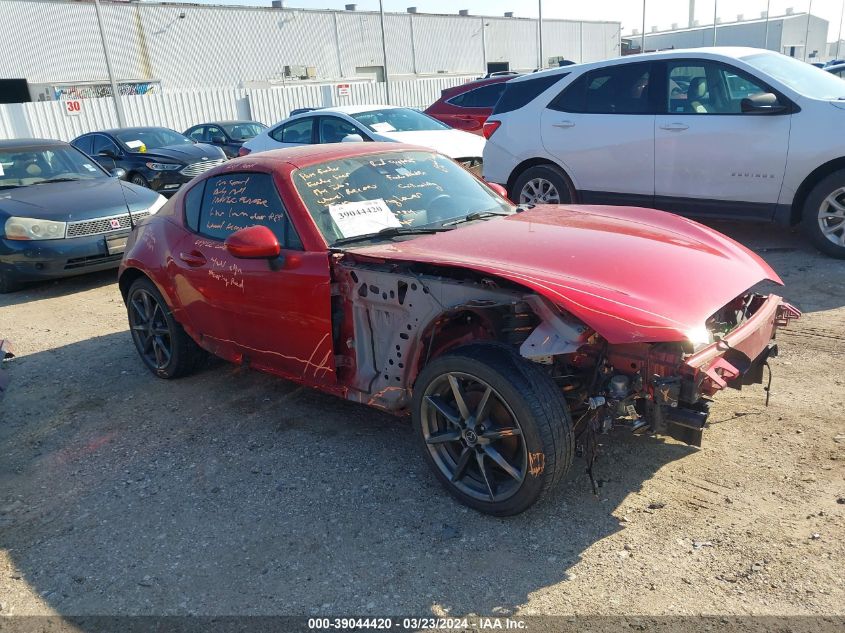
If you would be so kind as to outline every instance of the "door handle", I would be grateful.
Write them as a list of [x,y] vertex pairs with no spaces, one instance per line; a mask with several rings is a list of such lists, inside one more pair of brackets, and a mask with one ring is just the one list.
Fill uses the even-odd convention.
[[565,120],[557,123],[555,123],[551,124],[555,127],[562,128],[570,128],[575,126],[575,123],[569,120]]
[[179,258],[189,266],[194,267],[199,267],[205,265],[207,261],[204,255],[197,251],[193,251],[189,253],[181,252],[180,251]]
[[669,131],[682,131],[688,129],[689,127],[688,125],[681,123],[672,123],[660,126],[661,129]]

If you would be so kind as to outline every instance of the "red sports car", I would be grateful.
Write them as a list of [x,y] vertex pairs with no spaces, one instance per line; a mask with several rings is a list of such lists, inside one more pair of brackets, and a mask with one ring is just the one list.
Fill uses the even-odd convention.
[[712,394],[725,387],[761,382],[764,363],[775,351],[774,332],[800,313],[777,297],[748,292],[760,280],[781,281],[763,260],[736,242],[695,222],[663,212],[641,208],[570,206],[518,207],[451,160],[430,150],[397,144],[349,143],[290,148],[235,159],[196,178],[154,215],[141,220],[129,238],[119,278],[134,342],[145,365],[161,378],[174,378],[196,370],[207,352],[338,396],[398,414],[411,414],[423,455],[440,481],[459,500],[483,512],[504,516],[525,510],[568,471],[579,443],[591,464],[596,435],[620,424],[635,432],[664,433],[699,445]]
[[441,92],[441,98],[427,108],[424,112],[453,128],[475,133],[481,135],[483,124],[492,113],[494,107],[504,91],[506,81],[514,78],[514,75],[504,75],[473,81],[451,88],[446,89]]

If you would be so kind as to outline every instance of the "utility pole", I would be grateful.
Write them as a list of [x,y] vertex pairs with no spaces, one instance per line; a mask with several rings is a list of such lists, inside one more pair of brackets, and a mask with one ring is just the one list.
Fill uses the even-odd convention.
[[387,104],[391,105],[391,98],[389,76],[387,62],[386,46],[385,27],[385,17],[383,5],[383,0],[379,0],[380,19],[383,56],[383,66],[386,95]]
[[119,127],[126,127],[126,120],[119,94],[117,80],[116,82],[111,63],[110,58],[101,11],[100,0],[94,0],[95,10],[102,42],[104,57],[114,100]]
[[812,0],[809,0],[807,16],[805,35],[804,46],[804,61],[806,62],[808,57],[809,43],[808,39],[809,39],[810,22],[812,6]]
[[767,5],[765,23],[764,49],[768,49],[768,39],[769,25],[770,3],[771,0],[767,0]]
[[538,41],[539,49],[538,54],[539,58],[538,62],[538,69],[542,70],[545,65],[543,59],[543,43],[542,20],[542,0],[538,0]]
[[642,17],[641,47],[640,52],[645,54],[645,40],[646,18],[646,0],[643,0]]
[[845,16],[845,0],[843,0],[841,7],[840,16],[840,20],[836,52],[836,59],[839,59],[840,53],[840,48],[842,37],[842,28],[843,16]]
[[716,31],[717,27],[717,7],[718,5],[717,0],[714,0],[714,9],[713,32],[713,41],[711,45],[716,46],[717,42],[717,35]]

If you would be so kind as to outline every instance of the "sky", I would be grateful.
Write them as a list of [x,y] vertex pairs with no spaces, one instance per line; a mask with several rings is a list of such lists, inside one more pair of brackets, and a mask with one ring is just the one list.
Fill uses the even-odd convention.
[[[745,19],[757,18],[770,4],[770,16],[783,15],[789,6],[797,12],[806,11],[811,3],[813,14],[829,21],[828,41],[835,41],[840,31],[841,13],[845,0],[715,0],[715,8],[722,22],[735,21],[738,14],[744,14]],[[623,34],[630,34],[634,28],[642,29],[642,0],[594,0],[590,2],[576,2],[572,0],[543,0],[543,17],[573,19],[621,21]],[[507,11],[513,11],[517,17],[538,17],[538,0],[384,0],[385,11],[402,12],[409,6],[417,6],[420,13],[457,13],[458,9],[468,9],[472,15],[500,15]],[[687,0],[646,0],[646,30],[656,25],[661,30],[668,29],[674,21],[683,26],[687,24],[689,7]],[[286,6],[291,8],[332,9],[343,9],[345,4],[356,0],[286,0]],[[714,0],[696,0],[695,18],[702,24],[713,23]],[[259,6],[270,6],[270,0],[186,0],[193,3]],[[378,10],[379,0],[357,0],[359,10]]]

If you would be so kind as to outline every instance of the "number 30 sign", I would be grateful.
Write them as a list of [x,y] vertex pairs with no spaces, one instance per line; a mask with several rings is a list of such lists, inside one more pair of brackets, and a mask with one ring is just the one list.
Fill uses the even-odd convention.
[[81,114],[81,110],[82,102],[79,100],[65,100],[65,113],[69,116],[78,116]]

